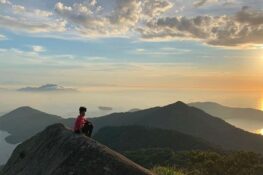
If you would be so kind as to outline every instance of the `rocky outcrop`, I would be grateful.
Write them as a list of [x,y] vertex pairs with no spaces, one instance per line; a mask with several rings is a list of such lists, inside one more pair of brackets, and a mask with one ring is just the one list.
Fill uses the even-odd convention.
[[99,143],[94,140],[78,134],[73,133],[71,130],[67,129],[61,124],[56,124],[46,128],[43,132],[39,133],[21,144],[17,146],[11,157],[2,170],[1,175],[153,175],[153,173],[138,165],[118,153]]

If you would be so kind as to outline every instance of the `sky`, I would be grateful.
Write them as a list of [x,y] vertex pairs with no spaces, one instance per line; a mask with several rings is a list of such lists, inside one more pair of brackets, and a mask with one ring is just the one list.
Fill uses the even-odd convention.
[[5,112],[20,106],[31,106],[52,113],[68,117],[76,116],[78,106],[83,105],[87,106],[91,116],[97,116],[115,111],[123,111],[135,108],[144,108],[168,104],[180,100],[185,102],[206,101],[214,101],[229,106],[250,107],[263,110],[263,0],[73,0],[56,0],[52,1],[30,0],[0,0],[0,112]]

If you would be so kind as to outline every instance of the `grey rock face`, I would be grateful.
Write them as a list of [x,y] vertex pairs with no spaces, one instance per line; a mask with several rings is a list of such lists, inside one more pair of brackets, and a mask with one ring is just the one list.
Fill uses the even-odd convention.
[[11,157],[2,170],[1,175],[153,175],[153,173],[138,165],[116,152],[99,143],[94,140],[78,134],[73,133],[71,130],[67,129],[61,124],[56,124],[46,128],[43,132],[39,133],[21,144],[17,146]]

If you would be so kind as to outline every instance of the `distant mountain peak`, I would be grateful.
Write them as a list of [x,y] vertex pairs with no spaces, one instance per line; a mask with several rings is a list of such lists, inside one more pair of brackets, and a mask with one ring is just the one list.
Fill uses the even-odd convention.
[[177,101],[177,102],[173,104],[178,105],[187,106],[184,102],[180,101]]
[[20,114],[25,113],[29,114],[30,113],[34,113],[38,112],[39,113],[44,113],[42,111],[35,109],[29,106],[23,106],[19,107],[9,113],[19,113]]
[[35,109],[29,106],[22,106],[20,107],[19,107],[16,109],[14,110],[35,110]]
[[49,114],[33,108],[29,106],[22,106],[0,117],[0,130],[6,131],[11,134],[10,135],[4,139],[9,143],[16,144],[22,141],[23,141],[36,133],[42,130],[47,126],[55,123],[62,122],[63,118],[60,117],[55,115]]
[[172,107],[181,108],[188,108],[189,106],[185,103],[181,101],[178,101],[172,104],[166,106],[168,107]]

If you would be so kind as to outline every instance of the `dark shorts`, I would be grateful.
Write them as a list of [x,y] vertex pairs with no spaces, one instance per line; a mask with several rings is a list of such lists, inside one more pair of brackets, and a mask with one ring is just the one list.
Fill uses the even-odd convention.
[[83,128],[82,127],[82,132],[79,130],[75,130],[74,132],[78,134],[81,134],[82,133],[89,137],[91,136],[93,129],[93,124],[91,122],[87,122],[87,124],[86,122]]
[[82,133],[78,130],[73,131],[78,134]]

